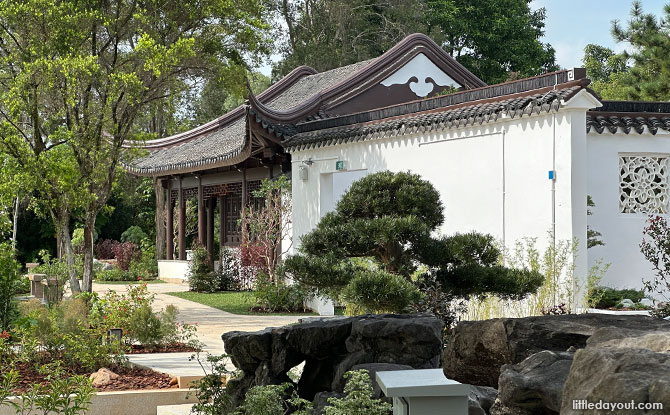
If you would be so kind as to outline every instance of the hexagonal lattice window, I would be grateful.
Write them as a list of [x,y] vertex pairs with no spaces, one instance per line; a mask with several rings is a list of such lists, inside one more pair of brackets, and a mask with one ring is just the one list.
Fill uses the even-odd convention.
[[619,205],[621,213],[668,213],[668,158],[663,156],[633,155],[619,155],[620,180],[619,193],[620,201]]

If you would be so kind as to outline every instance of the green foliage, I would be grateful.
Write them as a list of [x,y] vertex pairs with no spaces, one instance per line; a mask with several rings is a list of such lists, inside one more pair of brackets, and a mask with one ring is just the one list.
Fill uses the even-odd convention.
[[216,275],[207,250],[201,244],[196,244],[192,251],[192,257],[189,269],[188,278],[190,291],[201,292],[215,292],[218,287]]
[[241,289],[240,272],[240,258],[238,252],[224,246],[220,251],[220,267],[217,272],[218,286],[218,291],[236,291]]
[[276,312],[300,312],[305,311],[305,303],[308,294],[304,287],[299,283],[293,284],[287,284],[281,279],[273,283],[264,272],[259,272],[257,276],[254,288],[252,294],[255,300],[253,308],[265,312],[275,313]]
[[670,227],[666,218],[658,216],[650,216],[647,221],[647,225],[643,232],[644,237],[640,245],[641,252],[646,259],[650,262],[655,275],[650,280],[643,280],[644,288],[650,293],[654,293],[668,300],[670,295]]
[[[589,226],[587,226],[587,248],[591,248],[597,246],[604,246],[605,244],[601,238],[601,233],[593,229]],[[590,195],[587,195],[587,215],[589,216],[593,214],[591,209],[595,207],[595,204],[593,200]]]
[[122,269],[114,267],[113,269],[103,270],[97,273],[96,279],[100,281],[120,281],[118,282],[127,281],[133,281],[137,279],[131,273],[127,271],[123,271]]
[[311,407],[311,402],[299,398],[294,389],[294,385],[287,383],[277,385],[272,385],[254,386],[246,394],[244,403],[236,409],[235,415],[268,415],[307,414],[306,410]]
[[413,283],[401,276],[380,270],[358,270],[349,283],[342,291],[341,297],[346,303],[348,314],[378,313],[400,313],[408,311],[410,305],[419,301],[422,297],[421,292]]
[[146,281],[154,280],[158,278],[158,265],[156,257],[155,246],[152,244],[145,244],[140,254],[135,256],[131,261],[129,267],[129,273],[132,279],[133,280]]
[[344,390],[345,398],[329,398],[328,401],[332,406],[325,407],[325,415],[389,415],[391,411],[391,405],[386,402],[372,398],[373,394],[373,389],[369,374],[367,370],[348,371],[344,376],[347,381]]
[[670,66],[667,58],[670,54],[670,4],[664,7],[663,16],[659,17],[644,12],[640,1],[634,1],[631,10],[630,17],[625,28],[617,21],[613,22],[612,33],[616,41],[628,43],[632,48],[624,52],[620,59],[627,61],[632,61],[632,65],[626,73],[626,82],[620,84],[624,97],[629,100],[666,101],[670,98]]
[[134,225],[124,231],[121,236],[121,242],[130,242],[138,246],[140,246],[144,240],[148,238],[147,234],[138,226]]
[[588,293],[589,299],[595,308],[606,309],[614,307],[624,299],[629,299],[636,303],[645,297],[645,294],[643,290],[629,289],[617,289],[606,287],[596,287]]
[[[82,415],[88,413],[90,402],[95,391],[87,376],[68,376],[58,364],[50,364],[40,369],[46,376],[47,384],[32,384],[28,391],[19,395],[21,399],[14,401],[6,401],[0,398],[0,407],[4,404],[11,406],[17,414],[32,413],[76,415]],[[7,391],[11,392],[20,380],[15,372],[10,372],[7,376],[3,376],[3,385],[7,387]]]
[[162,336],[161,321],[159,317],[154,314],[151,308],[148,304],[144,304],[132,312],[129,323],[128,330],[128,337],[135,339],[142,344],[147,346],[154,347],[161,342]]
[[502,255],[491,236],[472,233],[435,238],[431,235],[443,221],[443,209],[438,192],[430,183],[411,173],[394,173],[386,171],[369,175],[354,183],[337,204],[335,211],[325,215],[314,230],[303,237],[300,253],[290,257],[285,261],[286,268],[295,279],[326,294],[350,304],[349,310],[399,312],[423,300],[416,288],[418,274],[423,274],[437,282],[447,295],[464,298],[492,294],[519,299],[536,290],[544,281],[540,274],[525,267],[518,269],[505,268],[497,263]]
[[[194,382],[192,390],[189,394],[194,393],[197,401],[192,408],[192,413],[200,415],[222,415],[229,414],[232,409],[231,399],[226,390],[226,380],[236,375],[228,369],[230,358],[226,355],[215,356],[208,354],[204,360],[201,356],[199,352],[190,357],[189,360],[197,360],[204,372],[204,376],[200,379]],[[212,368],[208,371],[206,367]]]
[[281,49],[283,59],[273,69],[274,78],[287,73],[294,67],[305,64],[322,71],[376,57],[388,50],[408,34],[418,32],[428,34],[451,55],[476,75],[489,84],[506,81],[510,73],[516,73],[523,77],[535,75],[556,69],[554,51],[551,46],[540,41],[544,33],[545,9],[532,10],[528,0],[451,0],[426,0],[371,2],[348,0],[333,2],[325,0],[302,0],[297,2],[275,2],[288,32],[288,42]]
[[18,294],[21,284],[20,265],[15,261],[14,250],[7,242],[0,244],[0,331],[9,329],[11,323],[17,315],[16,303],[14,296]]

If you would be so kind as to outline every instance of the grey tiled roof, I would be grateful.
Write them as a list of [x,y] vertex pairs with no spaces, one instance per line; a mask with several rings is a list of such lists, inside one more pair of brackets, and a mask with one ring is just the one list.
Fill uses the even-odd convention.
[[503,115],[515,117],[559,109],[562,99],[568,99],[584,87],[578,85],[562,89],[514,98],[507,98],[503,96],[495,100],[485,100],[479,103],[474,102],[470,105],[462,105],[413,114],[365,123],[355,123],[346,126],[302,132],[295,135],[285,142],[285,147],[292,148],[296,150],[374,139],[440,129],[487,123],[496,120]]
[[370,59],[320,73],[303,77],[281,94],[265,105],[271,109],[285,111],[294,107],[320,92],[325,90],[335,85],[369,64],[375,59]]
[[231,123],[212,133],[201,136],[181,144],[151,152],[148,156],[134,161],[128,168],[133,172],[139,174],[155,174],[163,172],[175,172],[195,169],[200,166],[234,161],[245,153],[246,135],[246,122],[244,117],[241,117]]
[[593,131],[600,134],[607,131],[613,134],[619,132],[623,132],[627,134],[634,131],[641,135],[647,128],[654,135],[660,130],[670,131],[670,102],[644,102],[622,101],[603,101],[603,106],[588,112],[586,120],[587,132]]
[[[163,173],[167,174],[195,170],[202,166],[215,167],[219,165],[229,165],[241,161],[239,158],[246,155],[246,129],[244,111],[238,118],[211,133],[201,135],[193,139],[171,147],[159,149],[151,152],[145,157],[135,160],[125,167],[132,172],[141,175],[155,175]],[[371,59],[328,71],[303,77],[267,104],[270,108],[278,110],[286,110],[295,107],[316,94],[339,83],[370,63]]]

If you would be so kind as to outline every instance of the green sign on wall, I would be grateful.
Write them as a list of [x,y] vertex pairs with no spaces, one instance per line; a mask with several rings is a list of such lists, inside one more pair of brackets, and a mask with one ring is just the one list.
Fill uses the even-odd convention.
[[345,170],[345,161],[341,160],[337,160],[339,161],[336,161],[336,170]]

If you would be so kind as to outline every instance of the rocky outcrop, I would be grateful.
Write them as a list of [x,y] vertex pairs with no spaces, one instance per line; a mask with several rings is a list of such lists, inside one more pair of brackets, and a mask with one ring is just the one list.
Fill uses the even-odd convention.
[[422,369],[438,367],[442,347],[441,338],[442,322],[431,315],[416,314],[412,315],[368,315],[346,318],[307,318],[299,324],[277,328],[270,328],[257,332],[229,332],[222,336],[226,353],[230,355],[234,365],[242,371],[242,376],[228,382],[228,390],[232,392],[233,403],[238,403],[252,386],[289,382],[288,371],[304,361],[305,365],[296,389],[301,397],[311,400],[321,392],[339,392],[344,386],[343,375],[354,367],[379,370],[376,366],[360,366],[371,364],[391,364],[387,367]]
[[118,379],[119,375],[106,368],[102,368],[97,371],[91,374],[89,378],[93,387],[100,387],[108,385],[114,380]]
[[[564,387],[560,414],[573,415],[581,414],[590,415],[612,413],[641,413],[658,415],[667,414],[670,407],[670,344],[670,332],[664,330],[655,332],[625,331],[623,339],[615,330],[603,329],[596,332],[586,348],[577,351]],[[599,408],[585,409],[579,406],[579,401],[586,402],[622,405],[613,411],[609,408]],[[665,409],[650,409],[644,410],[623,406],[634,401],[638,404],[661,403]]]
[[497,393],[496,389],[489,387],[484,387],[471,385],[468,402],[468,415],[489,415],[492,407],[496,399]]
[[450,336],[443,355],[443,366],[447,377],[463,383],[486,386],[497,387],[501,367],[506,364],[518,364],[533,354],[546,350],[560,353],[571,347],[582,348],[586,346],[587,340],[599,329],[605,327],[615,327],[619,329],[632,329],[646,332],[662,329],[670,329],[670,322],[643,316],[624,316],[600,314],[581,314],[577,315],[545,316],[522,318],[512,318],[462,322],[457,325]]
[[561,352],[543,351],[532,355],[517,365],[504,365],[499,380],[499,386],[497,398],[491,410],[491,415],[548,415],[560,413],[563,386],[568,376],[573,358],[574,352]]

